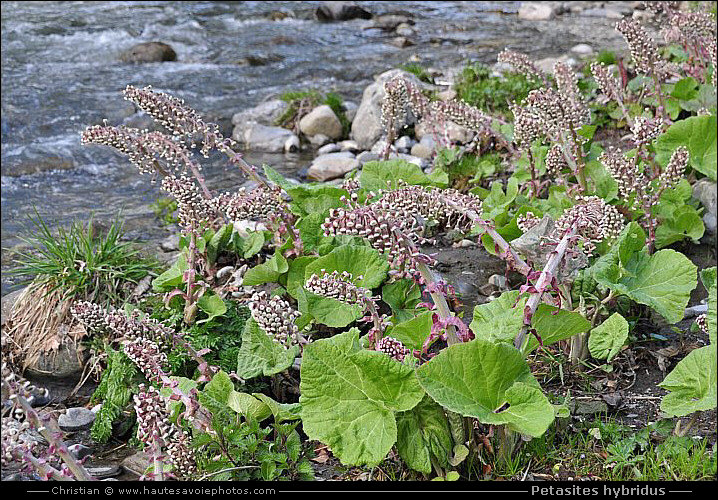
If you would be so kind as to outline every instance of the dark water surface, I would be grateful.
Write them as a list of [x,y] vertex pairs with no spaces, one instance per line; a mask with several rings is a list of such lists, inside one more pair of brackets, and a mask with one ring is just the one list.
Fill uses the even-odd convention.
[[[587,38],[567,19],[542,23],[518,21],[515,15],[519,2],[360,2],[374,14],[401,12],[411,15],[416,22],[413,48],[399,49],[387,43],[392,35],[371,27],[370,19],[324,24],[312,19],[317,2],[2,2],[2,157],[2,246],[6,249],[18,244],[27,216],[35,208],[52,224],[67,224],[74,219],[86,219],[91,212],[107,219],[122,209],[135,238],[149,240],[160,238],[150,205],[160,194],[159,186],[142,176],[120,156],[100,147],[81,147],[78,136],[84,128],[107,118],[110,124],[121,124],[135,113],[133,106],[122,99],[120,92],[127,84],[150,85],[178,96],[231,134],[231,114],[287,90],[310,89],[335,90],[356,103],[373,75],[407,62],[412,55],[419,56],[421,64],[446,69],[472,59],[490,63],[505,45],[539,56],[556,55]],[[136,65],[119,63],[119,53],[135,44],[158,40],[172,45],[179,61]],[[291,177],[310,161],[308,155],[246,155],[255,164],[269,163]],[[205,171],[210,187],[230,189],[244,182],[239,173],[216,160]],[[248,65],[244,59],[251,56],[268,62],[263,66]],[[276,10],[290,15],[278,21],[269,18]],[[11,283],[3,276],[2,293],[12,289]],[[3,269],[10,261],[3,251]]]

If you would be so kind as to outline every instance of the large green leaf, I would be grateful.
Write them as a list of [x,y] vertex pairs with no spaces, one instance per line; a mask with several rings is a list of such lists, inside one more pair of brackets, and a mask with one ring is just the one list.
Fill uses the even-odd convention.
[[431,181],[418,165],[406,161],[401,159],[395,159],[386,161],[373,161],[365,163],[362,167],[362,171],[360,177],[360,183],[362,188],[375,191],[391,189],[396,189],[400,186],[402,182],[411,185],[429,185]]
[[265,283],[276,282],[283,273],[287,272],[290,265],[278,249],[273,256],[265,262],[247,270],[243,278],[243,285],[248,286],[254,286]]
[[516,349],[505,343],[495,343],[477,339],[467,343],[453,345],[445,349],[430,361],[419,368],[417,374],[421,385],[434,400],[450,411],[477,418],[484,424],[506,424],[515,431],[534,436],[542,435],[554,419],[554,410],[533,376],[522,354]]
[[426,395],[419,404],[409,411],[401,412],[396,415],[398,433],[397,444],[397,451],[406,464],[413,469],[427,474],[431,473],[431,458],[432,454],[441,467],[448,467],[448,459],[451,455],[453,442],[447,420],[443,408]]
[[208,322],[219,316],[223,315],[227,312],[227,308],[223,300],[215,294],[205,293],[197,302],[198,308],[207,314],[207,318],[197,321],[197,324]]
[[321,185],[297,185],[287,189],[292,199],[290,206],[293,212],[301,216],[305,216],[309,214],[318,214],[325,217],[329,209],[342,207],[346,204],[340,198],[348,196],[348,192],[344,189],[329,185]]
[[234,388],[232,381],[225,372],[221,371],[213,376],[211,381],[207,383],[201,392],[199,392],[198,398],[201,405],[211,412],[215,416],[229,408],[228,403],[228,399]]
[[715,114],[691,117],[673,123],[664,134],[659,137],[656,144],[656,161],[665,168],[673,152],[680,146],[687,146],[690,156],[690,166],[715,181],[717,174],[717,123]]
[[[545,304],[540,304],[537,309],[532,318],[532,326],[541,340],[543,346],[548,346],[556,342],[570,338],[575,335],[586,332],[590,329],[590,322],[579,313],[556,308],[556,307]],[[529,353],[539,346],[539,342],[534,336],[530,336],[523,350],[524,353]]]
[[397,324],[387,332],[387,336],[392,337],[400,341],[408,348],[421,350],[424,342],[430,334],[433,323],[434,311],[424,311],[413,318]]
[[390,266],[380,255],[377,251],[370,247],[365,246],[343,245],[336,248],[326,255],[307,265],[305,269],[305,281],[313,274],[321,275],[323,270],[330,273],[336,270],[341,272],[345,271],[353,275],[355,285],[370,289],[378,287],[386,278]]
[[171,267],[155,278],[152,282],[153,292],[166,292],[181,287],[183,283],[183,274],[189,268],[186,257],[183,252]]
[[414,317],[415,313],[414,309],[421,299],[421,291],[419,286],[412,280],[404,278],[385,284],[382,288],[382,300],[390,306],[395,317],[402,322]]
[[675,251],[667,249],[661,250],[649,256],[645,248],[644,232],[636,223],[629,223],[607,254],[597,260],[592,269],[592,274],[598,283],[608,287],[614,291],[626,295],[635,301],[653,308],[670,323],[675,323],[681,320],[691,292],[697,286],[697,268],[687,257]]
[[605,359],[610,362],[621,349],[628,337],[629,329],[628,323],[623,316],[618,313],[614,313],[600,325],[593,329],[590,334],[588,342],[588,349],[592,356],[597,359]]
[[708,291],[708,303],[707,322],[709,333],[710,345],[718,345],[716,338],[717,336],[718,325],[717,316],[718,304],[717,293],[718,289],[717,276],[717,270],[716,265],[712,267],[701,271],[701,280],[704,286]]
[[261,375],[269,376],[285,370],[291,366],[295,357],[299,354],[299,346],[293,346],[287,350],[279,343],[275,341],[262,329],[258,325],[254,319],[250,318],[246,323],[242,336],[242,342],[238,356],[237,376],[247,379]]
[[354,328],[348,332],[328,339],[317,341],[305,347],[301,368],[300,399],[303,429],[309,438],[321,441],[331,447],[333,453],[346,465],[377,465],[387,454],[397,439],[396,412],[410,410],[420,402],[424,395],[411,368],[396,361],[382,353],[357,349],[359,332]]
[[260,422],[272,415],[272,413],[269,406],[252,395],[247,393],[238,392],[233,390],[229,395],[227,403],[230,408],[244,416],[248,419],[256,420]]
[[364,310],[363,305],[349,304],[333,298],[324,297],[305,290],[304,295],[306,302],[306,311],[318,322],[327,326],[335,328],[342,328],[363,316]]
[[661,411],[673,416],[683,416],[698,411],[715,409],[717,404],[716,389],[718,382],[716,368],[716,345],[709,345],[692,351],[682,360],[674,368],[659,385],[670,393],[663,398],[661,405]]
[[497,340],[505,342],[512,342],[523,325],[523,311],[527,298],[522,298],[517,302],[519,291],[509,291],[501,294],[498,298],[485,304],[475,306],[473,313],[473,319],[469,326],[477,339],[490,340]]

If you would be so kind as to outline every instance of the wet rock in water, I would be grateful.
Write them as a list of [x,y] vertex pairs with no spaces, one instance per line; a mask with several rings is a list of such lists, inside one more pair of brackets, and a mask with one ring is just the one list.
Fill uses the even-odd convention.
[[519,7],[518,14],[519,19],[532,21],[547,20],[553,19],[555,16],[555,8],[546,2],[522,2],[521,6]]
[[89,409],[82,407],[77,407],[73,408],[68,408],[65,413],[60,415],[58,418],[58,425],[63,431],[70,432],[74,432],[82,430],[86,430],[90,428],[94,422],[96,415]]
[[120,55],[120,61],[128,63],[145,63],[169,61],[176,61],[177,55],[170,45],[162,42],[148,42],[135,45]]
[[[384,96],[384,83],[397,76],[401,76],[422,89],[427,86],[414,75],[400,69],[394,69],[383,73],[375,78],[375,82],[366,87],[361,101],[352,124],[350,137],[357,142],[360,149],[368,150],[384,135],[384,128],[381,122],[381,107]],[[414,123],[414,116],[409,116],[407,120],[409,126]]]
[[263,125],[256,123],[247,128],[244,133],[243,142],[245,148],[255,151],[270,152],[283,152],[286,142],[295,135],[289,130],[280,127]]
[[339,145],[335,143],[331,143],[325,145],[321,147],[317,150],[317,154],[318,156],[341,151],[341,149]]
[[107,465],[103,466],[96,466],[86,467],[86,469],[90,475],[98,479],[103,479],[115,477],[121,474],[121,470],[119,466],[115,465]]
[[121,462],[121,466],[126,470],[140,476],[145,474],[145,473],[151,464],[152,460],[150,455],[142,451],[141,451],[127,457]]
[[394,46],[399,48],[403,48],[415,45],[413,41],[408,38],[404,36],[399,36],[391,39],[389,43]]
[[322,134],[332,139],[337,139],[342,136],[343,130],[341,123],[331,107],[327,105],[322,105],[315,108],[299,121],[299,128],[301,132],[308,136],[313,136],[318,134]]
[[372,21],[372,27],[373,27],[389,31],[399,30],[397,29],[402,26],[410,28],[416,22],[406,15],[400,14],[385,14],[375,17]]
[[58,151],[49,151],[47,148],[35,145],[28,145],[16,154],[9,154],[2,162],[2,175],[13,177],[28,175],[55,170],[68,170],[76,167],[76,163],[72,155],[66,152]]
[[234,114],[232,117],[232,123],[234,127],[232,135],[233,139],[241,143],[244,143],[244,133],[256,123],[269,126],[273,126],[279,118],[288,109],[288,103],[278,99],[274,99],[259,104],[253,107]]
[[160,242],[160,247],[163,251],[168,252],[179,251],[179,235],[175,234],[172,234]]
[[338,178],[343,176],[347,173],[359,167],[361,163],[355,158],[349,157],[344,153],[332,153],[317,157],[307,171],[307,178],[322,182]]
[[241,66],[263,66],[267,65],[271,63],[282,61],[284,57],[278,54],[270,54],[265,56],[259,55],[251,55],[243,58],[237,61],[237,64]]
[[294,153],[299,151],[301,146],[299,138],[295,135],[293,135],[287,139],[284,145],[284,153]]
[[341,21],[355,19],[372,19],[372,14],[361,7],[354,2],[348,1],[328,1],[322,3],[315,11],[315,17],[320,21]]
[[327,136],[323,134],[318,134],[308,137],[309,143],[316,147],[320,147],[327,144],[331,142],[331,139]]
[[411,25],[405,22],[403,22],[397,26],[395,30],[396,34],[404,37],[408,37],[413,35],[415,34],[415,30],[411,26]]
[[67,378],[80,373],[83,369],[86,356],[77,351],[75,345],[71,343],[63,343],[55,350],[41,352],[35,361],[26,368],[26,374],[33,377]]

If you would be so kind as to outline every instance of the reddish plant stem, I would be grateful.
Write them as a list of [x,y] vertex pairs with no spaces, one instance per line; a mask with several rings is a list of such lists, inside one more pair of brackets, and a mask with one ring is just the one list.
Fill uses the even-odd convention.
[[551,254],[535,285],[536,292],[533,292],[527,301],[524,310],[524,325],[516,337],[514,344],[517,349],[523,350],[528,330],[531,325],[532,318],[537,308],[540,303],[544,292],[550,286],[551,282],[555,275],[576,232],[576,225],[575,222],[564,235],[553,252]]
[[26,399],[11,387],[12,393],[9,399],[15,399],[22,408],[29,422],[43,437],[48,443],[56,449],[56,453],[63,461],[74,475],[77,480],[84,481],[91,481],[95,480],[81,464],[70,453],[65,443],[60,439],[61,431],[57,426],[56,422],[48,417],[44,425],[41,418]]
[[471,219],[473,223],[479,225],[493,240],[496,245],[500,248],[503,253],[502,257],[509,262],[509,266],[526,277],[533,269],[526,263],[510,245],[493,227],[489,222],[481,218],[475,211],[462,207],[453,201],[442,195],[442,202],[462,213]]

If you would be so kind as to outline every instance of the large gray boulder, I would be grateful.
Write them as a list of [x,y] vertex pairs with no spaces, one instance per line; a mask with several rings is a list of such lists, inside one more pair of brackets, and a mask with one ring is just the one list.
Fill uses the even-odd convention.
[[286,102],[279,99],[268,100],[253,107],[234,114],[232,118],[232,122],[234,126],[233,133],[233,138],[240,143],[244,143],[244,135],[246,131],[256,124],[268,126],[274,126],[279,117],[287,110],[288,106]]
[[168,44],[161,42],[147,42],[135,45],[120,55],[120,61],[128,63],[145,63],[169,61],[176,61],[177,55],[175,51]]
[[57,379],[61,379],[78,375],[82,372],[87,353],[78,352],[75,346],[72,342],[67,342],[60,345],[58,349],[41,352],[37,359],[26,368],[25,373],[32,377],[45,377]]
[[710,244],[714,244],[716,240],[718,208],[718,191],[716,182],[705,178],[697,181],[693,186],[693,197],[701,203],[705,209],[703,220],[705,227],[705,241]]
[[341,138],[343,131],[342,125],[338,118],[329,105],[322,105],[316,107],[299,121],[299,128],[302,133],[308,136],[313,136],[318,134],[322,134],[332,139],[337,139]]
[[[381,122],[381,107],[385,94],[383,84],[399,74],[419,87],[427,87],[415,75],[399,69],[394,69],[383,73],[375,78],[375,82],[365,88],[361,102],[358,108],[352,124],[350,137],[355,140],[361,149],[368,150],[383,136],[385,132]],[[410,116],[408,125],[413,124],[414,120]]]
[[345,152],[327,154],[317,157],[307,171],[307,178],[322,182],[342,177],[347,173],[359,167],[360,163],[357,159],[349,155]]
[[[289,130],[280,127],[270,126],[255,123],[244,131],[242,142],[245,148],[255,151],[270,152],[281,152],[285,151],[285,146],[295,135]],[[233,139],[238,140],[239,139],[233,135]]]
[[350,1],[325,1],[315,10],[315,17],[320,21],[339,21],[355,19],[370,19],[373,15],[361,7],[354,2]]

